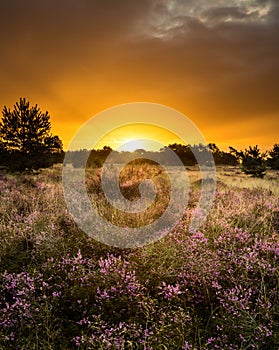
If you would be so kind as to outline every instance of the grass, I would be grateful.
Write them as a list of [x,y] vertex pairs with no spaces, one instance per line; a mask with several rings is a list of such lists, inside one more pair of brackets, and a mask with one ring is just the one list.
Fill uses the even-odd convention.
[[[81,232],[67,211],[61,184],[61,168],[57,166],[32,175],[9,175],[0,179],[0,239],[0,349],[232,349],[278,349],[279,345],[279,242],[278,173],[269,171],[265,179],[252,179],[243,175],[236,167],[217,167],[217,188],[214,204],[205,223],[196,234],[190,234],[188,228],[200,194],[200,176],[196,167],[188,168],[191,192],[188,206],[183,217],[169,234],[157,242],[141,248],[123,249],[107,246],[96,241]],[[128,168],[123,174],[120,182],[122,193],[130,200],[138,199],[138,189],[132,182],[141,180],[135,168]],[[87,185],[93,199],[99,199],[99,208],[107,208],[100,190],[100,178],[97,170],[88,174]],[[166,179],[158,169],[152,167],[151,174],[158,184],[157,191],[166,199]],[[152,215],[160,215],[161,210],[154,205]],[[125,223],[128,218],[117,218],[115,223]],[[106,215],[111,218],[111,208]],[[142,176],[149,170],[143,169]],[[142,221],[151,219],[143,216]]]

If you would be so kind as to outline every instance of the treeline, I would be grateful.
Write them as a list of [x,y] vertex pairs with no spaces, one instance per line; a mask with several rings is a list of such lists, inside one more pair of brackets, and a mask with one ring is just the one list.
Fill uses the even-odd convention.
[[230,153],[234,155],[241,164],[242,171],[246,174],[255,177],[262,178],[266,175],[266,171],[269,167],[274,170],[279,170],[279,144],[274,144],[273,149],[268,152],[261,152],[257,145],[253,147],[251,146],[243,151],[239,151],[230,146]]
[[[139,149],[132,152],[125,151],[117,152],[106,146],[102,149],[94,150],[90,150],[68,151],[67,156],[67,162],[72,164],[76,168],[82,167],[85,163],[88,168],[97,168],[102,167],[109,154],[112,154],[114,163],[122,163],[126,164],[132,161],[135,164],[146,163],[150,157],[155,156],[159,163],[163,165],[172,165],[173,158],[168,155],[170,151],[175,152],[185,166],[196,166],[198,162],[194,154],[200,154],[202,159],[209,151],[213,156],[214,164],[206,164],[209,166],[214,165],[228,165],[232,166],[241,165],[241,169],[245,174],[260,178],[264,177],[268,168],[276,170],[279,170],[279,144],[274,144],[273,149],[268,152],[261,152],[258,146],[251,146],[243,151],[239,151],[231,146],[229,152],[222,151],[213,143],[206,145],[184,145],[175,143],[167,146],[156,152]],[[136,153],[137,159],[133,160]]]
[[[11,171],[22,171],[26,169],[36,169],[48,167],[55,163],[63,163],[65,154],[63,150],[62,142],[59,137],[51,135],[51,126],[49,112],[42,113],[37,105],[33,106],[24,98],[20,98],[12,110],[4,106],[0,123],[0,166],[6,166]],[[262,153],[257,146],[251,146],[243,151],[239,151],[231,147],[229,152],[222,151],[213,143],[206,145],[185,145],[174,143],[163,148],[158,152],[139,149],[132,152],[119,152],[112,150],[108,145],[99,150],[90,150],[68,151],[66,161],[77,168],[82,167],[85,163],[88,168],[98,168],[102,166],[109,155],[113,152],[113,159],[115,163],[127,163],[133,160],[136,152],[137,160],[132,161],[135,163],[146,162],[149,157],[155,156],[159,163],[163,165],[172,165],[173,159],[170,155],[171,151],[175,152],[185,166],[195,166],[198,162],[195,155],[199,154],[199,158],[208,159],[208,154],[211,153],[215,163],[205,165],[211,166],[214,165],[227,165],[234,166],[240,164],[244,173],[256,177],[263,177],[268,167],[272,169],[279,170],[279,144],[275,144],[271,151]]]
[[[170,150],[171,151],[175,152],[185,166],[193,166],[197,164],[197,160],[195,157],[194,153],[198,153],[202,156],[206,156],[207,153],[211,152],[213,156],[215,164],[222,165],[237,165],[238,163],[236,156],[226,152],[221,151],[215,144],[210,144],[206,146],[201,144],[191,146],[174,143],[167,146],[158,151],[147,151],[143,149],[139,149],[132,152],[124,151],[119,152],[113,150],[107,146],[100,150],[91,150],[67,151],[67,162],[72,164],[74,167],[78,168],[86,163],[89,168],[101,167],[110,153],[112,153],[113,159],[115,163],[127,163],[133,160],[135,153],[138,159],[132,162],[137,163],[146,162],[149,157],[155,156],[159,163],[165,165],[174,165],[173,160],[169,155]],[[206,164],[210,166],[214,164]]]

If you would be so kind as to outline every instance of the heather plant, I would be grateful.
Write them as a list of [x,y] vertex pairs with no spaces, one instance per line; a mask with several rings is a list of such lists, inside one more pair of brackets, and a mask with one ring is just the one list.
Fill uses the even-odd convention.
[[[235,187],[227,184],[231,179],[220,174],[214,204],[206,221],[196,233],[189,234],[189,224],[195,212],[200,193],[199,181],[195,172],[190,173],[191,186],[188,207],[180,221],[170,233],[156,243],[135,249],[122,249],[110,247],[97,242],[80,231],[67,211],[63,198],[59,166],[34,174],[9,175],[0,179],[0,213],[1,217],[0,228],[1,239],[0,254],[0,348],[7,349],[206,349],[279,349],[279,276],[278,272],[279,252],[278,224],[279,218],[277,188],[265,189],[271,184],[268,173],[262,188]],[[99,185],[98,170],[88,178],[88,186],[96,189]],[[123,173],[123,181],[134,175],[132,168],[127,174]]]

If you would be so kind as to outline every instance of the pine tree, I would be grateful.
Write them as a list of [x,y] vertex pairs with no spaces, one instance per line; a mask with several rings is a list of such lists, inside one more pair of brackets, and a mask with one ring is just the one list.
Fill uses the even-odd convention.
[[33,106],[24,98],[20,98],[19,102],[17,102],[12,110],[4,106],[2,113],[2,119],[0,123],[0,142],[4,151],[9,153],[10,164],[7,164],[14,170],[22,170],[26,168],[36,168],[50,166],[53,162],[53,154],[62,154],[62,143],[58,136],[52,136],[50,119],[48,112],[42,113],[40,109],[37,105]]
[[279,144],[274,144],[273,148],[269,153],[269,157],[267,162],[270,167],[275,170],[279,170]]
[[245,151],[238,151],[232,147],[230,147],[230,152],[234,155],[240,160],[241,160],[241,167],[243,172],[248,175],[251,175],[252,177],[263,178],[266,174],[265,172],[267,168],[266,169],[265,163],[266,153],[261,153],[257,145],[253,147],[249,146],[249,149],[245,149]]

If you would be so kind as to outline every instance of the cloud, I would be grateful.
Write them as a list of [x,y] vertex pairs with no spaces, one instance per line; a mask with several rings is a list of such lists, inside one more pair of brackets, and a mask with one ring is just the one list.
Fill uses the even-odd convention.
[[[187,27],[188,24],[200,22],[209,27],[215,26],[227,22],[231,22],[235,23],[242,22],[254,22],[265,21],[267,18],[271,8],[271,4],[269,0],[265,0],[261,1],[257,0],[248,0],[244,2],[240,0],[232,0],[228,3],[223,1],[213,0],[198,0],[200,1],[190,0],[186,1],[182,0],[153,0],[153,6],[149,14],[149,18],[145,18],[146,23],[145,30],[156,37],[162,37],[166,36],[176,28]],[[148,22],[150,23],[150,27],[148,27]]]
[[266,116],[263,122],[269,125],[268,130],[276,128],[279,111],[278,95],[279,87],[279,47],[279,5],[277,0],[252,0],[246,1],[234,0],[227,2],[216,0],[101,0],[20,1],[14,0],[9,2],[0,0],[0,43],[1,47],[0,66],[0,104],[13,103],[20,96],[33,96],[36,102],[51,106],[63,122],[68,121],[77,123],[78,118],[86,118],[94,106],[97,111],[115,104],[136,100],[145,100],[169,104],[194,118],[204,126],[210,119],[213,124],[237,125],[243,118],[259,124],[262,116]]
[[211,8],[206,10],[201,14],[203,21],[213,23],[227,22],[240,21],[244,21],[258,19],[260,18],[259,13],[258,11],[254,11],[250,12],[247,8],[243,7],[235,7],[229,6],[231,7],[221,7]]

